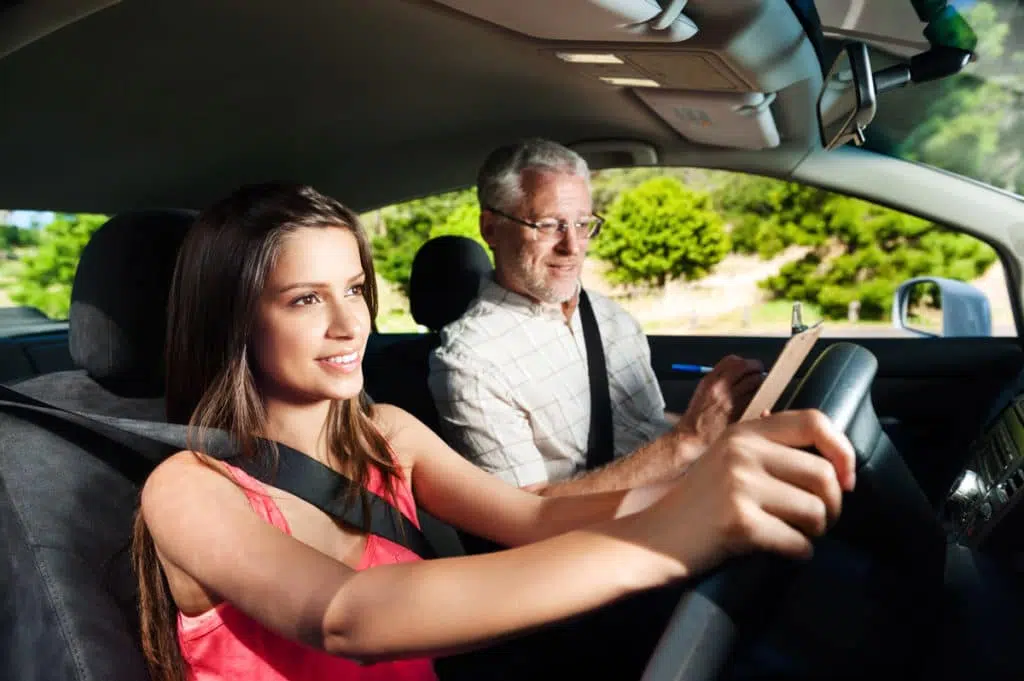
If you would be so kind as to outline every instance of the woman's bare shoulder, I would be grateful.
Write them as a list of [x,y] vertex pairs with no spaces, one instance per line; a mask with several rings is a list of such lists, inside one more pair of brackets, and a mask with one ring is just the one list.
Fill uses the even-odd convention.
[[389,443],[397,456],[403,461],[403,465],[408,465],[415,452],[418,448],[418,444],[422,444],[424,433],[430,433],[429,429],[414,416],[400,407],[391,404],[375,403],[369,413],[370,419]]
[[144,514],[152,511],[174,506],[193,498],[211,500],[210,494],[216,497],[239,494],[223,463],[213,458],[193,451],[183,450],[168,457],[154,468],[144,483],[141,491],[140,504]]
[[382,403],[374,403],[370,409],[369,414],[370,419],[384,435],[390,439],[410,429],[416,430],[417,426],[424,427],[417,418],[407,411],[395,405]]

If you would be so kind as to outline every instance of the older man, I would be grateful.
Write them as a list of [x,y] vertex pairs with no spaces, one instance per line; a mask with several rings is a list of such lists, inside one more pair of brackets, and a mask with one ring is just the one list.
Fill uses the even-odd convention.
[[[760,383],[763,366],[757,361],[726,356],[700,383],[686,412],[679,417],[669,414],[651,366],[648,342],[638,323],[616,303],[592,291],[582,292],[580,276],[589,241],[598,234],[603,220],[592,212],[589,169],[584,159],[570,149],[548,140],[533,139],[493,150],[479,171],[477,190],[481,207],[480,232],[494,253],[495,270],[465,314],[442,331],[442,343],[431,358],[430,385],[446,435],[455,447],[478,465],[512,483],[548,494],[576,494],[632,488],[676,477],[739,415]],[[596,448],[591,436],[591,381],[584,327],[588,301],[598,328],[605,361],[611,412],[611,443],[600,441],[615,459],[597,468],[587,467],[587,456]]]

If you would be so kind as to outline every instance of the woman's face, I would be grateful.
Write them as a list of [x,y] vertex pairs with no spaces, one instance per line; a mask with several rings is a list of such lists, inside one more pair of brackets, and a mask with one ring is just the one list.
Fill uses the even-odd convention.
[[308,404],[326,400],[342,400],[358,396],[363,384],[361,364],[371,325],[370,313],[363,295],[365,276],[360,259],[357,241],[348,228],[301,228],[288,234],[281,243],[275,265],[269,275],[260,299],[259,310],[251,341],[257,372],[257,384],[265,398],[297,404]]

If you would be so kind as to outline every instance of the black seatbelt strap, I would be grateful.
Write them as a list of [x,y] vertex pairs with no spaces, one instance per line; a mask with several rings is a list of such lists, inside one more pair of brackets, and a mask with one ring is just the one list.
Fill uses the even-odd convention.
[[[222,431],[211,431],[203,444],[204,454],[236,465],[263,482],[295,495],[335,518],[361,530],[368,527],[370,532],[407,548],[423,558],[447,557],[462,554],[462,549],[453,530],[424,512],[419,512],[419,522],[432,534],[434,541],[389,502],[365,488],[359,490],[368,501],[370,516],[367,524],[362,503],[345,504],[346,494],[356,483],[316,460],[284,444],[274,442],[278,451],[277,469],[273,472],[265,470],[261,463],[241,457],[227,434]],[[144,465],[131,468],[142,474],[134,482],[141,485],[150,471],[166,457],[178,451],[190,449],[187,425],[117,418],[65,409],[0,385],[0,408],[30,411],[75,424],[137,452],[145,459]]]
[[611,462],[613,458],[613,427],[611,403],[605,357],[599,330],[592,306],[586,291],[580,288],[579,307],[587,357],[590,393],[590,416],[586,463],[589,471]]

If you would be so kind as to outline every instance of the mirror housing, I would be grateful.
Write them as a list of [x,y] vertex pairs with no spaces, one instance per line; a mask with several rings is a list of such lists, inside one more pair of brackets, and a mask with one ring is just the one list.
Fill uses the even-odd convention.
[[876,111],[877,98],[867,45],[862,42],[851,42],[846,44],[834,61],[825,79],[817,104],[819,130],[823,147],[828,151],[852,141],[859,146],[865,142],[864,130],[873,119]]
[[[894,294],[892,316],[894,327],[922,336],[931,337],[990,337],[992,333],[991,311],[989,301],[983,292],[971,285],[961,281],[939,277],[916,277],[903,282]],[[918,304],[929,298],[938,305],[930,305],[933,309],[938,308],[941,312],[941,326],[937,331],[921,328],[922,324],[914,323],[910,318],[911,304]]]

